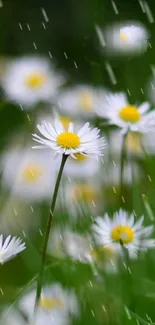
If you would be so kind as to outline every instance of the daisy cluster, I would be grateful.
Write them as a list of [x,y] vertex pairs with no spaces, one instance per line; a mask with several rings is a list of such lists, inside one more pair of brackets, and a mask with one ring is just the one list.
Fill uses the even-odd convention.
[[[71,324],[74,318],[78,323],[85,306],[79,298],[81,292],[85,294],[86,286],[103,285],[102,278],[106,280],[107,273],[111,278],[121,274],[123,267],[130,271],[129,262],[135,263],[147,255],[147,251],[155,247],[154,228],[150,205],[147,202],[147,211],[151,217],[151,224],[146,222],[145,211],[139,218],[134,209],[134,204],[129,208],[125,208],[125,194],[121,192],[124,185],[130,191],[135,183],[139,188],[147,174],[141,169],[147,155],[155,156],[155,145],[153,139],[155,128],[155,110],[147,100],[142,103],[132,101],[126,91],[114,92],[102,87],[98,87],[84,83],[67,86],[67,76],[61,72],[45,58],[33,56],[27,56],[14,60],[8,61],[1,77],[0,81],[4,99],[17,105],[29,119],[29,127],[23,131],[19,130],[18,137],[13,136],[9,145],[3,152],[0,158],[1,186],[4,196],[9,197],[7,204],[2,205],[2,216],[0,220],[0,226],[6,236],[0,234],[0,264],[7,262],[23,251],[28,246],[27,252],[23,253],[23,261],[32,272],[36,272],[34,279],[38,279],[38,271],[35,266],[40,264],[41,250],[29,238],[27,223],[40,238],[44,237],[44,228],[48,213],[54,217],[53,225],[49,232],[46,255],[48,255],[47,269],[43,275],[41,293],[36,310],[36,287],[29,288],[19,295],[15,305],[9,312],[9,307],[3,308],[1,315],[3,324],[38,325],[66,325]],[[96,30],[101,46],[105,51],[106,55],[139,55],[147,50],[148,46],[149,33],[145,27],[139,23],[130,21],[120,24],[114,24],[103,29],[97,26]],[[86,285],[80,284],[80,289],[75,286],[67,273],[75,274],[76,268],[80,270],[88,270],[89,278]],[[55,195],[63,161],[65,161],[54,214],[50,209],[51,200]],[[65,286],[62,280],[66,268],[69,285]],[[20,237],[8,234],[9,230],[16,232],[15,224],[20,232]],[[29,251],[34,255],[34,263],[27,258]],[[10,223],[7,217],[11,210],[14,215]],[[59,271],[54,274],[54,262]],[[19,220],[25,212],[24,223]],[[121,202],[118,210],[118,195]],[[36,251],[38,260],[35,264],[35,257]],[[25,209],[25,205],[30,209],[29,213]],[[92,285],[90,274],[94,276]],[[153,100],[152,91],[149,97]],[[91,312],[94,318],[94,312],[91,308]],[[110,210],[114,213],[106,212]]]

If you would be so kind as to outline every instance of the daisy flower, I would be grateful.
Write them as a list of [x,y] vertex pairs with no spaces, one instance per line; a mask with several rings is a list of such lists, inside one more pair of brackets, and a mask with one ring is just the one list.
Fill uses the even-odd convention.
[[[118,188],[120,185],[120,162],[114,162],[114,164],[110,163],[112,164],[105,165],[104,175],[104,179],[103,181],[104,185],[104,189],[110,188],[112,192],[113,191],[114,191],[113,187],[114,187]],[[135,163],[125,162],[124,166],[123,179],[124,184],[129,185],[131,185],[133,182],[133,171],[134,173],[134,180],[136,180],[138,182],[141,176],[142,176],[141,171],[138,164]]]
[[21,316],[19,312],[15,308],[10,310],[10,306],[7,307],[9,308],[4,308],[6,309],[2,312],[1,316],[1,320],[2,324],[9,325],[15,325],[13,324],[20,325],[28,325],[30,324],[26,324],[26,323],[22,317]]
[[12,237],[12,239],[10,234],[5,240],[4,242],[3,237],[3,235],[0,235],[0,264],[3,264],[14,257],[26,248],[25,245],[25,243],[22,243],[22,241],[20,238]]
[[126,23],[112,25],[106,28],[105,33],[105,43],[108,53],[112,54],[112,55],[116,53],[129,54],[138,54],[142,52],[146,51],[148,44],[148,39],[149,37],[148,32],[144,26],[143,25],[136,22],[135,23],[129,22],[124,22]]
[[32,109],[34,105],[41,101],[50,101],[55,94],[58,88],[63,82],[63,77],[56,75],[54,71],[51,67],[49,63],[46,59],[38,57],[22,57],[24,58],[17,59],[9,63],[8,64],[5,73],[2,78],[1,83],[3,89],[6,96],[10,100],[25,106],[28,109]]
[[57,153],[69,155],[76,159],[75,154],[79,153],[84,155],[93,157],[97,158],[103,155],[102,149],[103,150],[105,146],[105,142],[104,138],[100,137],[100,131],[97,127],[92,129],[89,127],[89,123],[85,123],[83,127],[81,127],[79,131],[75,132],[73,123],[69,123],[68,129],[66,130],[61,122],[56,119],[53,127],[48,121],[43,121],[41,125],[37,125],[38,129],[43,136],[43,137],[33,133],[33,139],[42,145],[33,148],[40,148],[38,149],[46,148],[50,148]]
[[[110,124],[115,125],[121,128],[123,133],[126,133],[127,131],[143,133],[146,133],[153,130],[155,126],[155,112],[148,112],[150,108],[150,107],[149,103],[145,102],[139,106],[133,105],[131,105],[128,101],[126,94],[122,93],[113,93],[115,94],[110,94],[106,96],[106,101],[105,99],[104,107],[107,112],[107,117],[109,121]],[[102,116],[102,111],[99,107],[97,110],[98,115]]]
[[21,149],[14,148],[5,153],[1,161],[2,171],[2,186],[8,189],[11,189],[13,194],[18,197],[30,200],[34,200],[47,199],[51,197],[51,192],[53,188],[55,181],[55,162],[52,154],[48,152],[36,151],[27,148]]
[[[49,324],[58,325],[56,324],[68,325],[70,322],[70,316],[77,316],[79,313],[79,307],[78,303],[77,298],[73,291],[68,289],[64,289],[60,284],[56,283],[52,285],[43,288],[36,317],[35,321],[37,325],[46,324],[46,322],[40,322],[40,316]],[[36,292],[37,291],[33,290],[29,292],[24,296],[20,299],[19,305],[20,309],[27,315],[29,323],[32,319],[34,309]]]
[[75,216],[75,219],[78,215],[82,216],[86,214],[91,211],[93,214],[98,212],[101,205],[102,207],[103,201],[103,195],[101,198],[101,185],[100,180],[98,183],[96,179],[92,178],[91,177],[91,181],[84,181],[80,179],[78,181],[74,182],[70,182],[70,181],[63,184],[61,190],[61,196],[59,206],[68,210],[68,213],[72,215],[70,216]]
[[71,157],[69,157],[69,158],[64,171],[64,175],[65,175],[72,178],[82,178],[93,177],[99,173],[100,165],[101,164],[97,164],[95,160],[94,160],[89,157],[82,154],[81,154],[78,153],[73,155],[77,158],[75,159],[74,159]]
[[93,242],[89,235],[85,235],[75,232],[68,228],[63,229],[59,228],[55,228],[51,233],[48,246],[48,253],[57,257],[62,258],[70,257],[74,261],[84,263],[96,263],[100,267],[104,267],[104,270],[109,271],[116,271],[116,267],[117,255],[115,251],[112,248],[100,246],[101,247],[93,247]]
[[100,102],[104,101],[104,90],[99,88],[95,88],[91,86],[83,85],[79,85],[73,87],[69,89],[64,90],[59,93],[57,97],[57,106],[61,113],[64,114],[74,117],[78,117],[79,119],[79,116],[84,118],[88,117],[90,118],[94,116],[95,114],[95,106]]
[[74,232],[68,228],[62,229],[58,228],[51,232],[51,233],[49,241],[48,250],[50,254],[65,258],[67,256],[76,261],[84,262],[88,262],[88,255],[91,249],[91,243],[90,238],[89,238],[85,235],[79,234],[81,233]]
[[[138,132],[128,132],[128,133],[125,140],[125,148],[126,152],[133,156],[142,157],[144,157],[146,152],[149,154],[154,155],[155,153],[155,144],[153,140],[154,138],[155,133],[154,131],[142,134]],[[119,130],[116,130],[111,132],[108,140],[108,149],[113,157],[120,157],[120,155],[122,147],[122,133],[119,132]],[[105,156],[107,157],[107,153]]]
[[138,221],[135,222],[135,218],[133,213],[129,215],[129,213],[120,209],[120,210],[113,215],[112,221],[107,213],[103,217],[97,217],[95,223],[92,228],[94,231],[94,233],[97,243],[106,247],[110,246],[115,250],[121,253],[122,251],[122,245],[127,248],[129,253],[131,257],[135,257],[139,250],[145,250],[152,247],[155,247],[155,240],[151,239],[147,239],[153,231],[153,226],[143,227],[142,224],[144,219],[143,215]]

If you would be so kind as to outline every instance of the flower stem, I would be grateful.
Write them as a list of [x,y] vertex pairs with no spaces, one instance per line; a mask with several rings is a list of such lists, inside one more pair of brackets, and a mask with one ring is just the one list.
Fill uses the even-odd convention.
[[46,259],[46,254],[49,237],[52,223],[53,223],[54,212],[57,196],[60,183],[63,171],[68,155],[63,155],[60,167],[55,185],[52,202],[51,205],[49,216],[47,222],[46,228],[43,245],[42,255],[41,266],[39,274],[38,279],[36,294],[35,307],[35,312],[37,307],[40,299],[43,282],[43,278],[45,265]]
[[128,132],[127,132],[123,135],[122,146],[121,150],[120,163],[120,205],[122,202],[123,186],[123,181],[124,169],[126,154],[126,147],[125,145],[126,139]]

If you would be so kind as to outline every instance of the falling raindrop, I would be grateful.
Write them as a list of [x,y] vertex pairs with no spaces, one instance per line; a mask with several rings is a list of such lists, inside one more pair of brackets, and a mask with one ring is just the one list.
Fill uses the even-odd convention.
[[93,316],[94,318],[95,316],[94,311],[92,309],[91,312]]
[[19,26],[22,31],[23,29],[23,28],[20,22],[19,25]]
[[64,54],[64,55],[67,60],[68,58],[68,57],[65,51]]
[[143,12],[144,13],[145,13],[145,9],[143,1],[139,0],[139,3],[141,8]]
[[34,45],[35,50],[37,50],[37,47],[35,42],[33,42],[33,47]]
[[40,230],[39,228],[39,232],[42,237],[43,235],[41,228]]
[[104,39],[103,34],[99,26],[97,25],[95,25],[96,32],[99,39],[100,43],[102,47],[105,47],[106,44]]
[[113,187],[113,191],[116,195],[116,190],[114,186]]
[[48,53],[51,59],[52,59],[52,55],[50,51],[48,51]]
[[125,305],[124,307],[125,311],[129,320],[133,319],[131,317],[131,315],[127,307]]
[[18,213],[17,212],[15,208],[14,207],[13,211],[15,215],[16,217]]
[[77,63],[74,61],[73,61],[76,68],[77,70],[78,68]]
[[114,83],[114,86],[117,82],[115,75],[111,66],[108,62],[105,62],[105,66],[107,71],[109,75],[109,77],[113,85]]
[[110,2],[112,3],[112,6],[116,15],[117,14],[119,13],[115,2],[114,1]]
[[42,25],[45,30],[46,28],[46,26],[44,22],[42,22]]
[[144,6],[145,10],[148,20],[150,23],[154,23],[154,18],[149,6],[147,2],[148,1],[144,1]]
[[28,23],[26,24],[29,31],[31,31],[30,25]]
[[49,19],[45,10],[45,8],[41,8],[42,13],[44,18],[46,22],[49,22]]

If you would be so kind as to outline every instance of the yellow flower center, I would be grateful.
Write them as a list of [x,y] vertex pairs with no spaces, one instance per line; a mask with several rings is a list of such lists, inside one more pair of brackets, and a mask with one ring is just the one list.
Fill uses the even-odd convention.
[[124,32],[120,31],[120,36],[121,40],[122,40],[126,42],[128,41],[126,34]]
[[60,300],[62,299],[60,299],[56,297],[57,298],[50,297],[52,298],[48,297],[41,297],[40,302],[40,306],[45,309],[59,308],[63,308],[64,306],[63,302]]
[[135,123],[139,121],[141,117],[141,115],[137,108],[131,105],[128,105],[124,107],[120,110],[119,114],[120,118],[126,122],[128,122]]
[[33,89],[41,87],[46,81],[46,76],[43,74],[39,73],[35,72],[37,73],[34,73],[28,76],[25,80],[26,87],[27,85],[29,88],[33,88]]
[[105,261],[109,259],[115,255],[113,250],[112,248],[108,246],[109,247],[102,246],[100,246],[94,249],[91,249],[90,253],[90,257],[91,256],[93,260],[98,261],[104,257],[104,259]]
[[125,143],[127,151],[134,153],[141,153],[142,151],[141,143],[140,134],[136,133],[128,133],[126,139]]
[[90,111],[93,109],[93,97],[91,93],[89,92],[83,92],[80,94],[79,103],[80,107],[84,108],[85,110]]
[[22,175],[24,180],[24,181],[28,182],[32,182],[30,183],[37,181],[41,176],[43,172],[41,168],[39,168],[41,167],[35,164],[30,164],[28,165],[24,168]]
[[78,200],[83,200],[88,203],[89,202],[91,202],[95,200],[97,195],[97,193],[96,188],[95,188],[92,186],[85,184],[77,184],[73,189],[73,197]]
[[84,155],[79,153],[75,153],[74,156],[78,159],[74,159],[75,162],[82,162],[86,160],[88,158]]
[[69,123],[71,122],[71,119],[65,116],[61,116],[60,118],[60,122],[61,122],[65,129],[66,130],[68,130]]
[[69,149],[75,149],[79,147],[80,145],[80,139],[78,135],[74,133],[70,132],[64,132],[62,133],[58,136],[56,141],[58,145],[64,148]]
[[112,240],[118,242],[123,242],[121,243],[126,244],[131,243],[134,238],[134,232],[132,228],[127,226],[117,225],[119,226],[114,227],[111,233]]

